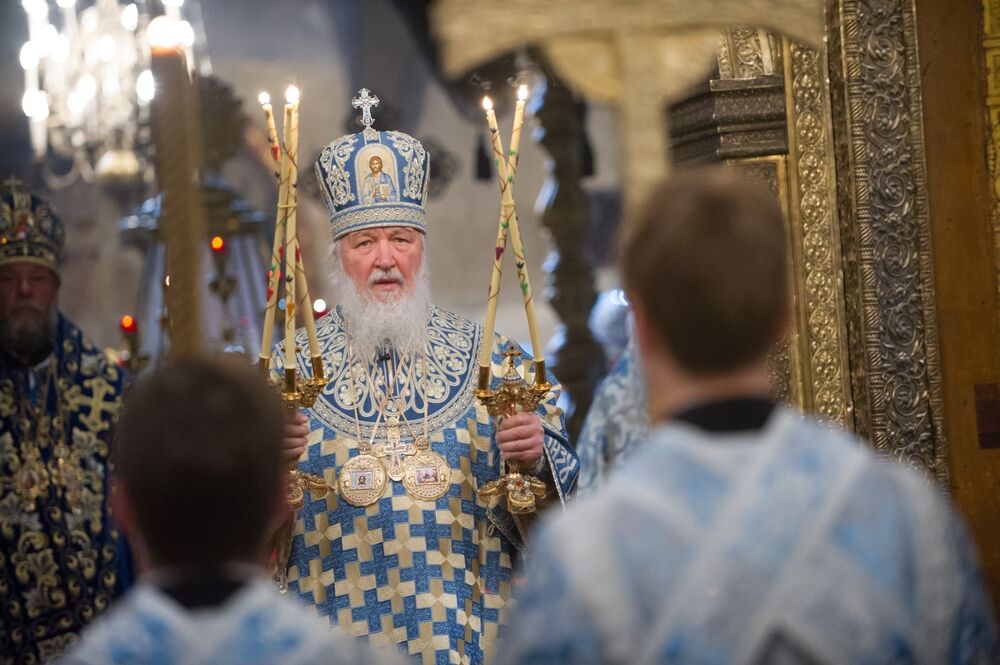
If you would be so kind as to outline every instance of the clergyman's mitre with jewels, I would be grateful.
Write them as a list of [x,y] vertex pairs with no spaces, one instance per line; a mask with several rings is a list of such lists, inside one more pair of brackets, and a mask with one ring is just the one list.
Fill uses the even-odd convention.
[[15,262],[31,262],[46,266],[58,274],[64,243],[64,228],[48,203],[26,191],[18,180],[8,178],[0,188],[0,265]]
[[425,233],[426,219],[424,207],[427,198],[429,178],[429,157],[421,143],[407,134],[396,131],[377,131],[372,128],[373,121],[371,109],[378,106],[379,99],[363,88],[353,100],[354,107],[362,109],[364,131],[339,137],[323,149],[315,165],[320,187],[328,212],[333,241],[349,233],[366,228],[405,226]]

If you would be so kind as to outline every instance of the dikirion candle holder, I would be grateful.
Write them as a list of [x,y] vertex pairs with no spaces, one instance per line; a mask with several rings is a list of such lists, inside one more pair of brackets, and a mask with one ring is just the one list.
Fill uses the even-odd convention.
[[[545,377],[545,361],[534,361],[535,376],[531,385],[523,379],[518,370],[521,353],[512,344],[505,350],[504,370],[499,387],[491,390],[489,372],[480,372],[476,396],[484,405],[490,415],[495,418],[507,417],[520,412],[533,412],[552,387]],[[508,510],[513,514],[535,513],[537,500],[545,497],[547,490],[545,483],[532,475],[523,474],[519,461],[501,459],[501,475],[496,479],[485,483],[478,491],[478,496],[483,499],[489,499],[506,496]]]
[[[504,152],[492,100],[487,96],[483,100],[501,195],[501,208],[492,265],[485,326],[480,358],[476,396],[494,418],[508,417],[520,412],[534,412],[552,386],[546,379],[545,361],[542,355],[524,249],[520,233],[513,194],[513,188],[519,156],[519,146],[528,91],[522,84],[518,90],[509,153]],[[518,371],[520,352],[511,345],[504,352],[503,370],[499,387],[492,390],[492,344],[502,271],[503,257],[506,251],[508,233],[511,241],[517,275],[534,354],[534,380],[529,384]],[[477,494],[482,500],[506,496],[508,510],[517,515],[536,511],[537,501],[546,495],[545,484],[533,476],[524,474],[518,461],[501,460],[501,477],[483,485]]]

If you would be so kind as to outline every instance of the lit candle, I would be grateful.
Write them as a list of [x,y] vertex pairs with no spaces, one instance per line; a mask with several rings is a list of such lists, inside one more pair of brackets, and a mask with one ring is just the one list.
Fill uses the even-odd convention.
[[22,47],[19,54],[19,62],[24,71],[25,81],[25,90],[22,100],[22,109],[29,120],[29,132],[34,155],[37,160],[43,159],[47,148],[47,119],[49,112],[46,94],[40,90],[39,77],[39,69],[40,60],[36,43],[29,40]]
[[[288,158],[286,151],[278,151],[278,197],[273,246],[268,271],[268,283],[266,295],[265,320],[263,325],[260,355],[261,366],[267,368],[270,362],[271,349],[280,281],[284,274],[283,255],[288,208],[289,187],[287,162]],[[283,131],[287,136],[288,126],[287,114]]]
[[296,298],[295,270],[297,249],[296,245],[295,210],[295,189],[297,153],[295,120],[296,104],[298,100],[298,89],[291,85],[286,91],[286,103],[284,107],[284,120],[283,127],[286,170],[282,177],[287,180],[285,223],[284,279],[285,283],[285,337],[284,348],[286,380],[289,370],[296,368],[294,335],[296,328],[295,324]]
[[176,23],[161,15],[149,23],[147,35],[151,48],[151,69],[159,92],[153,104],[153,132],[156,149],[156,169],[158,185],[163,197],[160,221],[167,258],[167,271],[171,278],[171,287],[167,292],[167,308],[170,326],[170,354],[174,357],[198,352],[202,344],[200,295],[202,283],[201,260],[206,233],[201,190],[195,183],[196,166],[190,146],[195,132],[194,94],[178,36]]
[[[320,358],[320,353],[314,317],[311,305],[306,276],[301,258],[301,251],[297,236],[297,163],[299,128],[299,110],[300,92],[296,86],[290,86],[286,93],[286,97],[293,104],[293,116],[291,130],[292,137],[289,160],[291,168],[289,194],[289,221],[293,246],[286,260],[291,260],[295,275],[294,286],[300,295],[297,302],[301,311],[309,342],[310,354],[314,360]],[[313,362],[314,370],[317,365]]]
[[508,160],[509,174],[511,182],[515,179],[519,158],[519,147],[523,123],[525,106],[528,95],[528,89],[526,85],[521,85],[518,89],[515,106],[513,126]]
[[272,156],[277,166],[280,160],[280,148],[278,141],[276,127],[270,98],[268,92],[261,92],[258,98],[264,112],[266,125],[267,137],[271,151]]
[[63,20],[63,33],[71,45],[76,37],[77,27],[77,21],[75,4],[75,0],[56,0],[60,8]]
[[122,332],[126,337],[134,335],[137,333],[138,329],[137,323],[134,317],[128,314],[124,314],[120,320],[120,328]]
[[[484,333],[480,353],[480,368],[489,368],[491,364],[491,355],[492,341],[499,295],[499,288],[502,271],[502,258],[505,250],[507,233],[505,216],[501,213],[496,240],[494,258],[491,270],[491,274],[487,304],[487,310]],[[492,137],[500,138],[492,101],[488,96],[483,98],[483,107],[486,113],[488,127]]]

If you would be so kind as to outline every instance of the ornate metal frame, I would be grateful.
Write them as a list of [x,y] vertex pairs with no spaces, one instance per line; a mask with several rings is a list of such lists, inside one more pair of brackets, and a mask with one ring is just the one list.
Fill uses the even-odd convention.
[[943,487],[947,486],[947,444],[944,436],[941,379],[935,312],[915,16],[912,0],[838,0],[828,17],[828,50],[838,202],[842,239],[852,387],[855,406],[855,428],[879,450],[931,472]]
[[803,387],[803,406],[841,425],[853,427],[853,402],[849,380],[847,329],[838,217],[834,197],[835,171],[832,146],[830,102],[825,86],[825,58],[818,51],[784,41],[783,50],[789,145],[789,178],[793,273],[797,291],[797,333],[801,340],[801,356],[797,364]]
[[[857,431],[880,451],[927,470],[946,488],[947,484],[947,447],[942,424],[942,398],[935,313],[914,8],[910,0],[837,0],[828,17],[829,41],[826,53],[783,40],[779,56],[773,39],[763,39],[759,30],[729,28],[720,41],[720,75],[739,78],[730,56],[736,52],[744,63],[778,62],[783,70],[787,147],[726,137],[741,121],[759,131],[764,98],[756,91],[766,79],[748,65],[743,80],[712,81],[706,89],[672,108],[677,143],[695,159],[725,159],[771,184],[788,213],[790,236],[790,269],[795,286],[796,320],[787,348],[775,356],[775,371],[784,375],[788,398],[806,409]],[[755,113],[726,105],[727,96],[756,97]],[[706,142],[696,121],[707,109],[717,141]],[[769,59],[754,55],[763,47],[772,49]]]
[[[831,115],[824,54],[761,31],[738,26],[724,30],[719,49],[719,80],[713,80],[671,109],[675,156],[682,161],[726,160],[729,164],[768,184],[785,210],[789,233],[789,273],[794,286],[795,320],[787,342],[771,356],[771,367],[778,396],[841,425],[853,427],[853,404],[847,348],[847,322],[840,245],[840,231],[833,186],[836,180],[831,131]],[[777,67],[774,77],[760,66],[764,61]],[[769,140],[774,129],[780,130],[781,141]],[[733,53],[740,55],[740,67],[732,65]]]

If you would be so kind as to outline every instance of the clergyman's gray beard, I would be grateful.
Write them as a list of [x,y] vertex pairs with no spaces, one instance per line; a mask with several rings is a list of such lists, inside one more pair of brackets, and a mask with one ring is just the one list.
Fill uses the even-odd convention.
[[432,305],[427,265],[425,254],[418,272],[413,278],[413,285],[405,284],[402,292],[397,299],[384,301],[375,297],[367,290],[359,291],[344,270],[335,244],[332,259],[333,268],[331,277],[333,284],[333,293],[348,327],[352,352],[355,358],[371,359],[386,343],[402,355],[414,355],[423,351],[427,340],[426,328]]
[[54,304],[49,312],[45,313],[29,308],[20,309],[0,319],[0,346],[17,359],[28,364],[35,364],[45,358],[52,350],[55,328],[56,311]]

